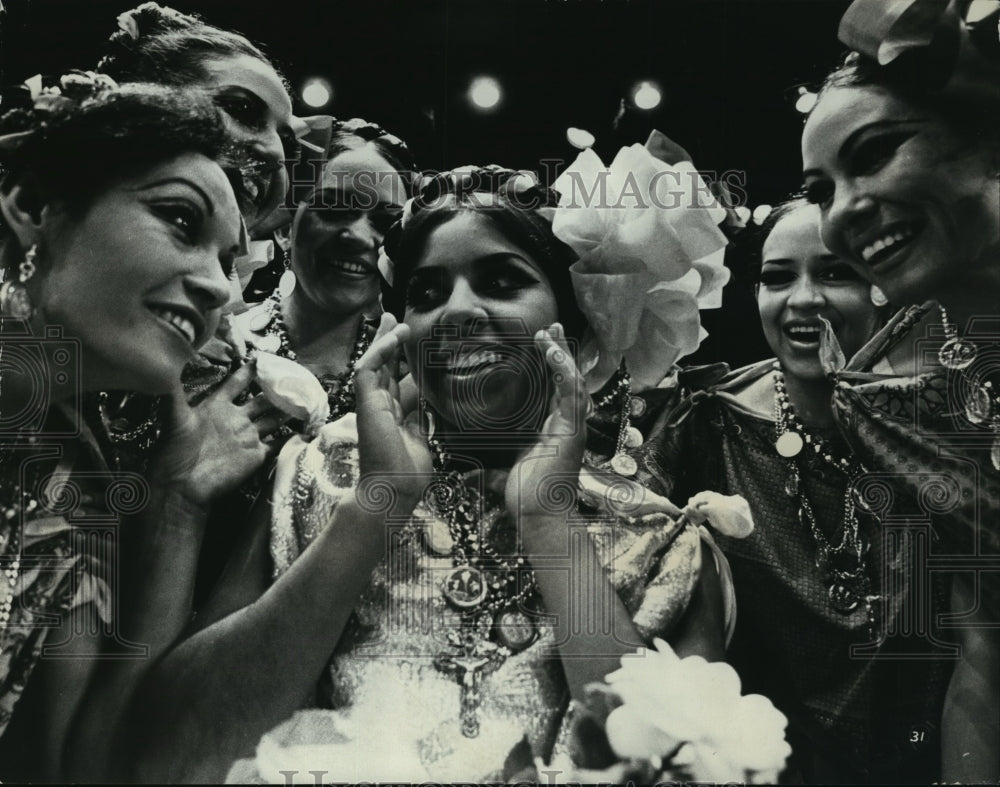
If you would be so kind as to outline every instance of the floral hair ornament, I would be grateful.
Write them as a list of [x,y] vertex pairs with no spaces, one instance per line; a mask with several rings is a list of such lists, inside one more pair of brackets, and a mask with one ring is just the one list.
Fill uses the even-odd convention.
[[637,144],[621,149],[608,168],[592,150],[584,150],[554,184],[561,196],[553,220],[553,233],[580,257],[570,269],[578,302],[589,324],[581,344],[579,362],[591,393],[601,388],[625,360],[636,392],[657,386],[677,360],[694,351],[707,334],[700,324],[699,309],[721,307],[721,291],[730,276],[723,263],[727,239],[718,226],[728,215],[689,159],[671,164],[654,156],[647,147],[652,143],[662,144],[661,135],[655,133],[646,147]]
[[170,7],[162,6],[155,2],[148,2],[124,12],[118,16],[116,21],[119,29],[133,42],[138,41],[142,34],[139,23],[139,17],[148,12],[155,12],[158,18],[171,20],[187,24],[191,22],[192,18]]
[[960,99],[989,103],[1000,108],[1000,0],[975,0],[971,3],[958,0],[855,0],[841,19],[838,34],[844,44],[874,60],[907,85],[920,84],[929,91]]
[[47,124],[47,116],[89,100],[96,99],[117,89],[118,85],[111,77],[97,72],[76,70],[59,77],[54,84],[46,84],[50,79],[38,73],[11,91],[5,91],[3,103],[5,113],[10,109],[21,109],[29,114],[28,127],[0,135],[0,151],[14,150],[34,135],[45,131]]

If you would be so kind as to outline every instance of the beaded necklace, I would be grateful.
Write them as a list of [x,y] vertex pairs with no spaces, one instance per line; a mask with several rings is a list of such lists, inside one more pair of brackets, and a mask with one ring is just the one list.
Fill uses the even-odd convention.
[[[843,615],[852,614],[863,602],[867,613],[870,635],[874,633],[875,615],[873,604],[880,597],[872,594],[866,558],[870,547],[861,533],[857,508],[870,513],[855,492],[855,483],[866,471],[863,465],[851,456],[838,455],[824,439],[808,431],[795,413],[789,398],[780,365],[774,362],[774,394],[775,450],[788,460],[790,473],[785,484],[785,493],[798,502],[797,514],[800,524],[811,534],[816,546],[815,565],[824,573],[830,604],[834,610]],[[845,476],[848,481],[843,500],[842,527],[836,544],[831,543],[818,526],[812,507],[804,491],[798,457],[810,447],[816,456]]]
[[[946,338],[938,353],[939,362],[950,372],[956,374],[959,379],[965,417],[974,426],[987,426],[993,434],[990,450],[990,457],[993,468],[1000,471],[1000,397],[994,389],[993,382],[985,378],[985,371],[979,368],[970,369],[980,359],[979,348],[971,339],[961,337],[955,324],[950,321],[946,309],[939,305]],[[987,359],[989,365],[995,367],[995,357]],[[976,364],[980,367],[985,364]]]
[[[0,478],[0,526],[0,554],[4,554],[3,561],[3,575],[6,582],[0,600],[0,628],[5,628],[9,623],[16,594],[21,565],[21,545],[18,536],[24,525],[23,516],[35,511],[39,504],[37,497],[33,492],[30,483],[23,484],[11,478],[9,473]],[[17,463],[7,463],[15,473],[19,470]]]
[[439,670],[455,677],[460,683],[460,724],[463,735],[472,738],[479,735],[480,684],[483,677],[499,668],[510,654],[519,652],[530,646],[538,636],[536,624],[522,609],[538,593],[534,574],[518,550],[514,556],[501,555],[483,530],[487,503],[479,492],[469,487],[459,472],[447,468],[449,457],[441,442],[435,438],[433,414],[424,406],[429,418],[428,443],[434,457],[435,477],[426,496],[427,505],[447,523],[447,533],[435,532],[434,523],[429,524],[426,533],[427,545],[438,554],[450,554],[454,568],[443,577],[442,593],[447,603],[462,615],[458,631],[450,631],[447,636],[450,651],[439,655],[434,663]]
[[597,409],[613,404],[617,401],[619,426],[614,455],[606,464],[616,473],[628,477],[634,476],[638,471],[638,465],[635,459],[626,453],[626,449],[635,449],[643,444],[643,434],[631,424],[630,416],[639,417],[645,412],[645,402],[641,398],[631,396],[631,378],[624,366],[624,361],[618,373],[618,378],[610,392],[595,403]]
[[[337,374],[324,374],[318,378],[328,397],[330,408],[329,422],[355,410],[354,382],[356,365],[370,345],[374,335],[374,327],[371,320],[363,317],[360,322],[356,340],[344,372]],[[291,347],[288,332],[280,306],[281,296],[279,292],[275,292],[265,302],[265,311],[250,326],[251,330],[262,331],[266,333],[257,344],[260,350],[270,352],[293,361],[297,361],[297,355]]]
[[[129,446],[141,456],[146,457],[160,436],[161,430],[159,415],[161,397],[153,398],[149,414],[141,423],[134,427],[130,427],[127,418],[120,416],[112,416],[109,411],[110,397],[109,392],[101,391],[98,396],[97,411],[104,435],[110,444],[112,458],[116,467],[121,469],[121,449]],[[121,413],[134,395],[126,392],[116,409]]]

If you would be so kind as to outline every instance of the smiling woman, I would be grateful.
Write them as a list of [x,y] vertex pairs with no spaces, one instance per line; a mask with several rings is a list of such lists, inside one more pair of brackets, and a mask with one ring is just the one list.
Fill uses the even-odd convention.
[[358,119],[332,122],[328,139],[319,150],[304,150],[302,158],[293,169],[292,198],[296,204],[286,254],[287,272],[270,298],[237,319],[258,349],[291,357],[310,369],[322,382],[330,398],[331,420],[353,410],[353,369],[370,342],[381,307],[379,303],[380,275],[377,266],[378,254],[387,230],[396,220],[409,193],[416,166],[405,144],[376,124]]
[[[0,192],[0,260],[3,276],[0,330],[0,406],[5,428],[0,487],[0,563],[5,567],[0,596],[0,771],[3,780],[99,779],[105,772],[102,755],[112,739],[120,705],[145,660],[111,666],[96,655],[127,640],[146,643],[153,654],[171,634],[171,591],[184,596],[170,557],[199,539],[200,511],[213,494],[255,467],[265,451],[249,418],[209,442],[226,457],[226,468],[192,478],[176,455],[188,457],[216,422],[198,418],[177,395],[162,449],[152,462],[149,482],[133,474],[113,472],[104,462],[99,439],[84,422],[80,394],[105,388],[180,394],[181,370],[215,329],[229,291],[227,275],[242,248],[240,215],[232,188],[217,159],[228,142],[217,110],[203,95],[148,85],[118,86],[103,74],[73,73],[43,90],[38,79],[4,96],[5,112],[0,120],[0,157],[5,173]],[[114,558],[94,546],[72,520],[81,518],[105,522],[128,520],[127,537],[112,536],[106,545]],[[246,369],[200,413],[223,409],[251,379]],[[43,647],[54,647],[69,659],[43,659]],[[79,754],[89,770],[73,770]],[[107,489],[128,489],[125,499]]]
[[[905,576],[887,574],[879,519],[857,504],[852,491],[866,469],[837,431],[830,401],[832,388],[819,354],[826,324],[846,354],[854,354],[872,335],[883,318],[857,265],[829,252],[819,237],[819,208],[798,197],[772,210],[759,235],[761,265],[757,294],[761,324],[775,358],[740,369],[699,386],[662,414],[660,427],[643,447],[643,469],[655,491],[677,498],[704,487],[747,497],[757,527],[745,540],[718,536],[732,568],[739,615],[727,659],[736,669],[746,690],[764,693],[788,718],[792,753],[785,779],[803,783],[892,783],[924,778],[941,770],[934,738],[923,748],[904,751],[893,738],[901,724],[925,725],[920,729],[939,730],[950,665],[926,660],[897,664],[899,685],[877,666],[881,651],[893,652],[900,613],[919,591]],[[853,658],[851,649],[872,642],[872,659]],[[940,605],[941,581],[934,579],[933,604]]]
[[284,198],[287,185],[284,162],[296,152],[292,123],[292,106],[284,80],[262,51],[242,35],[211,26],[196,16],[184,14],[150,1],[118,16],[119,30],[109,39],[107,52],[96,68],[121,82],[144,82],[206,89],[221,111],[231,143],[237,148],[234,160],[241,164],[234,171],[233,179],[249,231],[265,227]]

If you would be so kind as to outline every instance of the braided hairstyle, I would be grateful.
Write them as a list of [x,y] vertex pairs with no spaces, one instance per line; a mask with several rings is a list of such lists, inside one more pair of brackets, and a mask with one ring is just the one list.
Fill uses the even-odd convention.
[[261,49],[242,35],[213,26],[196,15],[182,13],[154,2],[147,2],[118,16],[119,30],[109,37],[105,53],[97,65],[97,71],[110,75],[119,82],[145,82],[179,86],[202,82],[207,78],[204,61],[234,56],[250,56],[274,68],[273,64]]
[[412,185],[412,177],[416,167],[413,156],[405,142],[375,123],[359,118],[354,118],[344,121],[334,121],[328,153],[328,160],[346,151],[359,149],[368,144],[373,145],[381,156],[402,175],[409,185]]
[[195,152],[218,161],[227,145],[223,121],[209,98],[200,92],[147,84],[119,86],[102,75],[89,72],[74,72],[34,97],[27,86],[5,92],[2,105],[9,108],[0,118],[0,162],[5,180],[31,176],[47,199],[61,204],[72,216],[84,212],[94,199],[116,181],[127,178],[181,154]]
[[549,279],[556,298],[559,318],[569,336],[581,338],[587,323],[576,301],[569,268],[577,259],[574,252],[554,235],[546,209],[555,209],[560,196],[552,189],[541,186],[533,175],[527,172],[492,165],[483,167],[466,167],[426,177],[419,184],[401,219],[389,230],[383,247],[393,266],[393,283],[384,285],[383,306],[402,321],[406,303],[406,289],[412,269],[423,252],[429,233],[462,212],[473,212],[488,218],[507,238],[530,254]]
[[363,149],[366,145],[373,145],[378,154],[401,176],[406,192],[404,198],[410,197],[416,174],[416,165],[413,155],[404,141],[377,124],[360,118],[354,118],[347,120],[333,120],[329,139],[324,150],[302,148],[297,160],[289,167],[290,186],[286,194],[286,208],[294,212],[299,201],[308,198],[319,185],[326,164],[344,152]]

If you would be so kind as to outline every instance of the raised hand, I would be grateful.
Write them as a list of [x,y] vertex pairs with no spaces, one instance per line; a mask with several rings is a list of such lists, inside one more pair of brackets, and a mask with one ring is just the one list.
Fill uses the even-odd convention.
[[361,476],[371,479],[381,476],[394,488],[398,507],[397,512],[407,514],[421,497],[433,470],[433,463],[430,451],[416,424],[404,422],[404,412],[399,399],[398,370],[401,347],[409,336],[409,326],[398,324],[393,316],[387,313],[383,315],[373,343],[355,367],[355,384]]
[[191,502],[204,507],[217,497],[231,491],[260,467],[273,448],[265,440],[283,424],[287,417],[274,409],[270,402],[260,394],[241,404],[235,403],[253,382],[256,371],[251,361],[226,379],[219,388],[193,408],[178,393],[171,398],[170,417],[150,466],[149,478],[151,482],[176,489]]
[[[535,340],[545,359],[552,385],[548,413],[540,431],[538,441],[521,456],[512,468],[505,491],[508,510],[527,517],[552,515],[555,511],[564,509],[575,496],[575,479],[581,466],[586,439],[586,417],[589,410],[590,400],[585,384],[566,342],[564,330],[558,322],[535,334]],[[530,522],[524,521],[524,526],[530,526]]]

